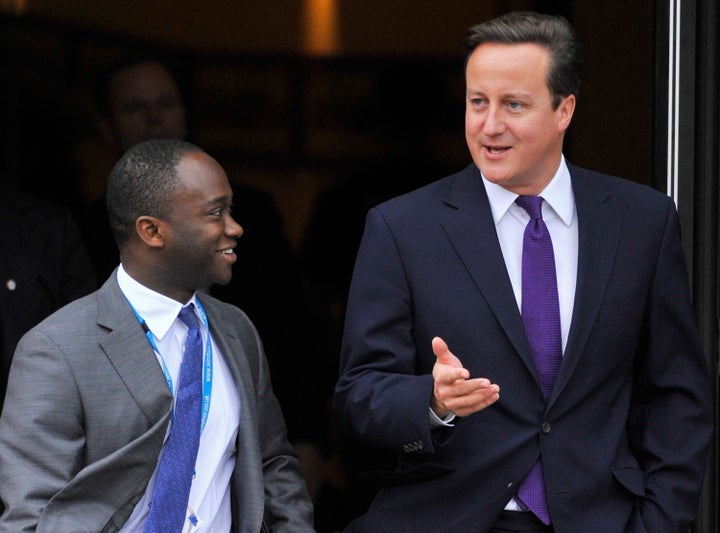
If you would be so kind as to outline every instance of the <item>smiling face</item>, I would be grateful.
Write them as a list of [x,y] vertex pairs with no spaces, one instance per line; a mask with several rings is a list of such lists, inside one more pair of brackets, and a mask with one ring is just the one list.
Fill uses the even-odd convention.
[[208,288],[214,284],[228,284],[232,275],[232,265],[238,259],[233,249],[244,230],[231,216],[232,191],[222,167],[206,153],[192,152],[184,155],[177,167],[180,188],[172,194],[172,210],[165,220],[161,222],[164,242],[161,281],[165,285],[163,293],[183,302],[187,301],[195,290]]
[[564,134],[570,123],[575,105],[575,95],[570,95],[562,99],[555,110],[552,105],[552,96],[546,80],[551,56],[546,49],[536,44],[500,44],[487,42],[478,46],[469,57],[466,69],[466,113],[465,124],[466,140],[474,162],[488,180],[519,194],[539,194],[551,180],[560,164]]

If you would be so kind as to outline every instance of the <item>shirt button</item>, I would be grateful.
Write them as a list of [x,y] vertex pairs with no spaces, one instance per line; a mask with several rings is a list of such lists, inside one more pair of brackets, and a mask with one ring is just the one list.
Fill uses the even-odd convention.
[[541,426],[542,431],[544,434],[548,434],[551,430],[551,425],[550,423],[545,421],[545,422],[542,423],[542,428]]

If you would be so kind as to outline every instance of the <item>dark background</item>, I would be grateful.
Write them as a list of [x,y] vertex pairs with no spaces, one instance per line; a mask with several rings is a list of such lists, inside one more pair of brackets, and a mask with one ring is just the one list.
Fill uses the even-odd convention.
[[[460,169],[470,162],[464,139],[464,91],[462,43],[467,27],[513,9],[529,9],[564,15],[573,24],[583,45],[583,83],[575,115],[566,139],[565,154],[572,163],[664,188],[666,118],[663,114],[667,71],[667,2],[647,0],[442,0],[123,0],[0,0],[0,179],[63,203],[92,202],[103,193],[105,179],[117,156],[101,139],[95,127],[91,94],[94,77],[105,66],[130,52],[148,52],[165,58],[179,75],[188,106],[191,138],[221,162],[232,181],[271,192],[283,218],[285,230],[294,249],[302,256],[317,210],[329,217],[345,217],[348,225],[333,227],[335,239],[346,239],[324,275],[329,283],[343,288],[367,206]],[[681,214],[696,307],[711,367],[717,370],[718,268],[718,37],[718,10],[711,0],[684,0],[683,81],[679,102],[681,110]],[[715,451],[703,502],[701,532],[713,532],[718,510]],[[326,331],[330,353],[335,345],[343,309],[335,308],[332,321],[315,324]],[[328,459],[328,477],[344,475]],[[360,510],[346,509],[342,520]]]
[[[463,138],[464,87],[461,44],[468,26],[512,9],[531,9],[562,14],[574,24],[584,46],[583,85],[575,118],[568,135],[566,153],[573,163],[642,182],[650,183],[653,91],[653,1],[617,1],[450,0],[443,2],[343,0],[245,0],[241,1],[163,0],[152,1],[1,0],[0,21],[2,177],[7,180],[45,180],[36,187],[59,199],[68,194],[66,185],[78,188],[88,201],[99,195],[115,157],[100,141],[94,127],[90,87],[97,70],[130,50],[159,52],[176,64],[189,97],[190,125],[194,140],[225,165],[232,180],[254,185],[274,194],[293,245],[300,246],[318,193],[336,181],[372,179],[389,162],[408,161],[413,173],[397,189],[404,190],[464,167],[470,160]],[[329,17],[330,30],[323,29],[323,16]],[[325,10],[323,15],[312,17],[313,9]],[[318,42],[327,33],[329,43]]]

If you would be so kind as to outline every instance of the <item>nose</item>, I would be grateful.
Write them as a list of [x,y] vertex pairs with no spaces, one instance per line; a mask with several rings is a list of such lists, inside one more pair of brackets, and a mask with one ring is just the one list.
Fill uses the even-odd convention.
[[153,103],[148,103],[144,109],[146,122],[151,125],[161,124],[163,115],[163,110],[161,106],[157,104]]
[[501,112],[501,107],[494,105],[490,105],[487,110],[482,130],[485,135],[490,136],[498,135],[504,131],[505,125]]
[[244,230],[240,224],[228,213],[225,226],[225,234],[229,237],[237,239],[243,236]]

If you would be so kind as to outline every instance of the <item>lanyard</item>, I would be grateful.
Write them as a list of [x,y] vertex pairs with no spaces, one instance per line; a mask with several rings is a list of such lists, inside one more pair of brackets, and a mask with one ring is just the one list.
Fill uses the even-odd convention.
[[[203,363],[203,379],[202,383],[203,387],[202,419],[201,432],[203,431],[208,417],[212,392],[213,363],[212,358],[212,345],[210,337],[208,319],[200,301],[196,298],[196,307],[199,313],[204,327],[207,334]],[[152,348],[160,360],[161,367],[170,391],[174,395],[173,381],[164,359],[157,346],[154,336],[144,320],[129,302],[131,308],[135,314]]]

